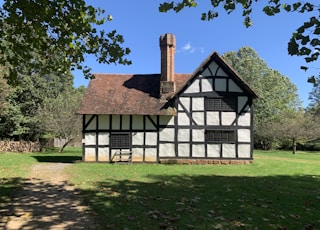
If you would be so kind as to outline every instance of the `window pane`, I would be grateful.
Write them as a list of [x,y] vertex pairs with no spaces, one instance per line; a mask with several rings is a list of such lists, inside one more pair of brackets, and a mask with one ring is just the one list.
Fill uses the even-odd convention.
[[222,143],[234,143],[235,141],[235,131],[233,130],[207,130],[205,134],[205,139],[207,142]]
[[237,102],[236,98],[206,98],[205,102],[205,106],[206,110],[213,111],[236,111],[237,106]]
[[125,133],[121,134],[111,134],[110,138],[111,148],[130,148],[130,142],[129,135],[128,133]]

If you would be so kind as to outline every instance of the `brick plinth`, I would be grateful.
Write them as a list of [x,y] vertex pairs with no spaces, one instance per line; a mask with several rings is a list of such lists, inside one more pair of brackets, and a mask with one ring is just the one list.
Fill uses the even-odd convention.
[[251,164],[253,163],[253,160],[233,160],[207,159],[160,159],[160,163],[163,164],[185,164],[189,165],[193,164],[200,165],[206,165],[210,164],[221,165],[227,165],[232,164],[236,165]]

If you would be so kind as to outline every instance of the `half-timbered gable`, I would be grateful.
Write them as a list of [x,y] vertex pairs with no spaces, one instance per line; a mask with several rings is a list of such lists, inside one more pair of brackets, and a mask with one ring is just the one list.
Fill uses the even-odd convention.
[[171,157],[186,158],[206,158],[233,159],[252,159],[252,102],[255,94],[232,69],[223,60],[215,51],[209,58],[205,60],[175,96],[177,111],[177,115],[173,118],[174,124],[170,129],[175,129],[173,139],[175,140],[174,151],[175,155],[171,155]]
[[118,161],[149,162],[159,162],[169,160],[210,160],[214,161],[229,160],[245,161],[253,159],[253,117],[252,100],[257,97],[254,92],[215,51],[197,68],[193,74],[177,74],[173,72],[175,45],[175,37],[171,34],[166,34],[160,37],[161,57],[161,73],[149,75],[107,74],[96,74],[94,79],[90,81],[78,113],[83,115],[83,161],[107,162]]

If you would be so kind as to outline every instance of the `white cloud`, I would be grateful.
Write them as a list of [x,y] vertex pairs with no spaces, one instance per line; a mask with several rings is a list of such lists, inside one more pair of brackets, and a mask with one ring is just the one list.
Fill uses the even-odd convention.
[[189,53],[191,54],[197,52],[204,53],[204,48],[200,47],[195,47],[191,45],[191,42],[186,43],[179,51],[178,49],[178,52],[185,53]]
[[189,42],[182,47],[182,51],[189,51],[191,48],[192,50],[191,43]]

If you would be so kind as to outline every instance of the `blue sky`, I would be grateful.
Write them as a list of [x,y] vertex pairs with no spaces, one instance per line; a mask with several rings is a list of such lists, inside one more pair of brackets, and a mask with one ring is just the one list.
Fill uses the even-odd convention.
[[[128,57],[134,63],[130,66],[116,65],[99,65],[93,57],[88,57],[86,62],[92,69],[94,73],[134,73],[144,74],[160,72],[160,58],[159,37],[165,33],[175,33],[177,44],[175,62],[175,73],[192,73],[200,64],[206,58],[215,50],[220,54],[231,51],[235,51],[244,46],[252,47],[267,64],[271,68],[290,78],[293,83],[297,86],[299,95],[304,105],[308,105],[308,97],[313,85],[307,82],[307,77],[320,72],[319,68],[312,68],[307,72],[301,71],[300,66],[305,64],[303,57],[289,56],[287,52],[287,44],[291,35],[310,15],[306,14],[284,13],[271,17],[266,16],[261,12],[262,4],[256,6],[252,15],[253,25],[250,29],[244,27],[240,9],[228,15],[223,10],[219,11],[219,17],[213,21],[207,22],[199,20],[201,13],[210,10],[210,0],[200,0],[197,8],[186,9],[178,14],[173,12],[159,14],[158,7],[163,0],[137,0],[133,1],[123,0],[87,0],[88,4],[106,9],[105,15],[112,14],[113,20],[102,26],[105,31],[110,31],[115,29],[124,36],[125,41],[124,46],[130,48],[132,52]],[[88,85],[89,80],[84,79],[81,72],[74,72],[75,76],[74,86]],[[320,63],[313,63],[309,66],[317,67]]]
[[[165,33],[175,33],[177,44],[175,62],[175,73],[192,73],[211,52],[216,51],[220,54],[231,51],[235,51],[244,46],[252,47],[267,64],[271,68],[290,78],[293,83],[297,86],[299,95],[305,106],[309,103],[308,97],[313,85],[307,82],[307,78],[313,74],[317,74],[320,69],[312,68],[307,72],[301,71],[300,66],[305,64],[303,57],[288,56],[287,45],[291,35],[304,21],[309,16],[306,14],[284,13],[271,17],[264,15],[261,11],[262,5],[256,6],[252,16],[253,24],[252,28],[245,28],[240,9],[228,16],[222,9],[218,18],[210,22],[200,21],[201,13],[208,10],[210,6],[210,0],[202,0],[196,8],[186,9],[178,14],[173,12],[163,13],[158,13],[158,6],[161,0],[146,1],[138,0],[133,1],[117,0],[87,0],[88,4],[106,9],[106,15],[111,14],[113,18],[112,22],[107,22],[103,27],[107,32],[115,29],[126,38],[124,46],[131,48],[132,53],[127,57],[134,63],[130,66],[114,65],[98,65],[93,58],[89,58],[87,63],[91,66],[94,73],[138,73],[143,74],[160,72],[160,59],[159,36]],[[75,86],[87,85],[89,81],[84,79],[80,73],[75,73]],[[310,65],[315,67],[317,62]]]

